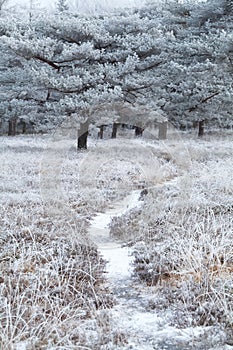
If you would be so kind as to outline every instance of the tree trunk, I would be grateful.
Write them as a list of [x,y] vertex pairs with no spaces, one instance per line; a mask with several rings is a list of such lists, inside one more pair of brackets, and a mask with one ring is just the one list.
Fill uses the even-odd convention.
[[118,123],[113,123],[112,132],[111,138],[113,139],[116,138],[117,134],[117,130],[119,125]]
[[197,128],[198,126],[198,121],[193,121],[193,128]]
[[98,138],[103,139],[104,127],[104,125],[102,125],[98,128],[100,129],[98,134]]
[[78,130],[78,149],[87,149],[87,142],[88,134],[89,122],[87,119],[87,121],[81,124],[80,123],[80,128]]
[[198,137],[202,137],[204,135],[204,131],[205,121],[203,120],[201,121],[199,121],[198,126]]
[[87,149],[87,142],[88,132],[83,133],[81,136],[78,137],[78,149]]
[[22,133],[25,134],[26,134],[27,129],[26,131],[27,128],[27,125],[25,121],[23,121],[22,124]]
[[16,134],[17,119],[15,118],[11,118],[13,119],[10,119],[8,123],[9,123],[8,132],[8,136],[15,136]]
[[135,129],[135,136],[137,137],[141,137],[143,133],[144,129],[140,127],[136,126]]
[[165,140],[167,137],[167,131],[168,123],[166,122],[161,122],[163,123],[159,123],[159,132],[158,136],[159,140]]

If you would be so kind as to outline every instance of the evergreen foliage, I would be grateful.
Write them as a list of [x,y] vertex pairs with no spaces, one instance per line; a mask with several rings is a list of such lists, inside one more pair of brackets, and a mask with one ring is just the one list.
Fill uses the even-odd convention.
[[[214,125],[231,126],[232,122],[231,116],[233,91],[232,76],[232,20],[224,11],[225,2],[219,1],[202,3],[187,1],[181,4],[176,1],[155,3],[130,11],[124,11],[104,16],[82,16],[68,13],[66,1],[59,0],[58,7],[60,14],[49,18],[41,16],[31,22],[29,27],[27,21],[18,20],[15,25],[6,20],[1,19],[1,31],[0,44],[5,53],[1,64],[4,68],[5,81],[1,89],[10,93],[2,92],[0,101],[1,119],[8,120],[11,113],[16,117],[27,115],[29,120],[42,129],[54,127],[70,116],[79,123],[85,119],[86,113],[102,104],[118,102],[144,106],[168,117],[170,121],[181,127],[188,127],[199,121],[207,121]],[[116,115],[108,113],[101,115],[93,113],[91,122],[97,125],[115,121]],[[8,61],[20,62],[20,68],[17,64],[9,66]],[[227,1],[228,14],[233,2]],[[14,111],[9,113],[9,104]],[[17,90],[17,94],[12,94],[12,90]]]
[[67,12],[69,9],[69,7],[66,0],[57,0],[57,9],[59,13]]

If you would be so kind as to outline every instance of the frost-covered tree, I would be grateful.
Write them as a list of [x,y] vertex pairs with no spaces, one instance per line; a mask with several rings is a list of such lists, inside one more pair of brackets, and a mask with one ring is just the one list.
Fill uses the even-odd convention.
[[[199,65],[198,81],[202,82],[203,86],[202,91],[206,90],[203,96],[188,112],[199,114],[197,120],[201,121],[199,124],[200,127],[199,134],[202,135],[204,121],[223,126],[232,125],[231,108],[231,103],[233,96],[233,92],[232,85],[233,81],[232,74],[232,29],[233,29],[231,16],[224,11],[225,4],[225,0],[220,0],[212,2],[208,1],[205,5],[200,5],[191,12],[190,27],[191,33],[190,38],[192,42],[199,42],[198,51],[195,57]],[[195,23],[197,18],[199,19],[199,24]]]
[[231,0],[225,0],[225,8],[226,14],[233,14],[233,1]]
[[[150,72],[161,64],[159,45],[163,38],[154,26],[154,21],[146,18],[141,18],[139,14],[131,14],[125,13],[114,17],[98,18],[90,18],[71,16],[46,20],[35,23],[35,27],[27,30],[20,28],[4,38],[4,42],[15,52],[30,62],[31,71],[30,76],[36,87],[40,87],[49,92],[47,106],[51,110],[58,116],[58,124],[66,116],[76,116],[78,122],[84,121],[87,111],[94,110],[100,103],[110,103],[117,101],[132,103],[151,104],[151,107],[156,107],[156,98],[151,102],[150,93],[155,82],[153,76]],[[93,111],[89,122],[100,123],[96,119]]]
[[[231,124],[231,103],[233,95],[232,86],[232,69],[230,48],[232,40],[232,25],[230,19],[224,15],[224,1],[217,1],[214,6],[211,2],[205,3],[196,3],[188,2],[180,4],[170,2],[164,5],[163,12],[164,17],[160,20],[163,25],[163,31],[167,39],[166,43],[163,49],[165,53],[163,63],[159,68],[158,77],[158,85],[159,89],[155,90],[157,96],[161,90],[164,102],[162,108],[172,122],[185,126],[194,123],[199,123],[199,135],[202,136],[204,129],[204,121],[208,121],[212,123],[218,122],[221,126]],[[157,7],[152,7],[150,11],[154,15]]]
[[[1,40],[7,48],[12,50],[19,56],[24,58],[28,65],[28,75],[35,91],[44,91],[47,95],[42,107],[46,109],[46,120],[51,120],[56,125],[67,119],[71,118],[84,125],[85,140],[79,139],[80,145],[85,147],[88,123],[93,123],[98,126],[110,122],[117,122],[117,113],[105,113],[101,116],[94,112],[99,105],[119,102],[143,106],[162,113],[178,125],[191,125],[199,121],[201,135],[203,131],[204,121],[216,121],[223,126],[230,120],[232,95],[232,26],[229,15],[224,11],[225,1],[216,1],[215,7],[210,3],[194,3],[190,1],[181,4],[176,1],[155,3],[138,10],[117,12],[113,15],[87,17],[68,14],[32,21],[30,28],[19,23],[14,30],[8,30]],[[141,120],[146,119],[147,115],[141,115]]]
[[57,11],[60,13],[61,13],[65,12],[69,10],[69,6],[66,0],[57,0],[56,7],[57,7]]
[[36,90],[31,81],[28,72],[27,62],[21,58],[8,51],[2,46],[4,53],[1,58],[1,63],[0,68],[1,72],[0,77],[0,110],[1,132],[8,132],[8,135],[14,136],[17,132],[21,132],[25,133],[30,126],[31,129],[33,125],[38,128],[41,127],[41,122],[40,118],[42,117],[41,113],[45,113],[46,109],[42,106],[45,104],[46,96],[44,91]]
[[[31,79],[31,69],[29,61],[23,57],[15,53],[13,49],[8,47],[0,40],[0,48],[1,52],[0,61],[0,115],[1,133],[6,132],[7,131],[9,135],[14,135],[18,132],[26,132],[29,126],[39,129],[42,125],[44,117],[43,116],[48,108],[45,105],[48,92],[40,87],[35,86]],[[1,21],[2,25],[0,35],[0,39],[10,31],[16,31],[14,24],[9,22],[7,17]]]
[[0,15],[2,11],[2,10],[4,7],[9,1],[10,0],[0,0]]

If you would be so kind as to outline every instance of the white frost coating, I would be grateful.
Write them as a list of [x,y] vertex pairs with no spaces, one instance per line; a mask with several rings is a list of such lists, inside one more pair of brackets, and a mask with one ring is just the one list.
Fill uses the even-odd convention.
[[100,249],[100,252],[104,259],[108,261],[107,266],[108,279],[112,281],[112,282],[121,280],[128,279],[130,278],[132,269],[131,264],[133,260],[133,256],[130,256],[130,252],[129,248],[125,247],[124,248],[118,247],[117,247],[113,249]]
[[134,190],[131,194],[127,196],[122,200],[115,203],[113,207],[104,213],[100,213],[92,220],[91,225],[88,232],[92,240],[98,245],[100,253],[107,262],[107,267],[108,279],[113,282],[117,280],[129,279],[131,274],[132,266],[131,268],[133,258],[130,253],[130,249],[127,247],[121,247],[121,244],[116,242],[112,242],[112,238],[109,235],[109,230],[108,226],[110,223],[113,217],[122,215],[133,208],[141,206],[142,202],[138,200],[140,195],[141,190]]
[[182,344],[193,341],[196,337],[200,337],[204,332],[202,327],[192,327],[181,330],[174,327],[169,326],[164,318],[159,316],[154,310],[146,311],[141,303],[144,298],[142,294],[138,297],[134,295],[136,290],[132,284],[131,276],[133,267],[132,266],[133,258],[128,247],[122,247],[120,243],[111,241],[113,240],[109,235],[109,224],[114,216],[121,216],[131,209],[142,206],[142,201],[139,200],[141,190],[133,191],[133,192],[122,200],[114,204],[113,208],[110,209],[104,213],[99,213],[92,221],[88,231],[92,239],[97,245],[102,256],[107,262],[106,270],[107,274],[107,279],[111,288],[115,291],[119,298],[119,303],[113,308],[111,312],[113,319],[117,324],[118,329],[129,335],[128,346],[120,348],[123,350],[133,349],[138,350],[152,350],[156,348],[149,341],[155,338],[157,342],[163,342],[169,339]]
[[15,350],[27,350],[28,349],[28,345],[30,345],[26,342],[20,342],[16,344],[16,346]]
[[[139,201],[140,190],[134,190],[131,194],[127,196],[121,201],[115,203],[113,207],[104,213],[100,213],[93,219],[89,228],[88,233],[92,241],[94,241],[98,246],[101,250],[108,249],[112,250],[113,249],[120,248],[122,245],[116,242],[112,242],[112,240],[109,236],[109,230],[108,226],[114,216],[120,216],[124,214],[128,211],[136,207],[138,207],[143,203]],[[124,250],[122,248],[122,253]]]

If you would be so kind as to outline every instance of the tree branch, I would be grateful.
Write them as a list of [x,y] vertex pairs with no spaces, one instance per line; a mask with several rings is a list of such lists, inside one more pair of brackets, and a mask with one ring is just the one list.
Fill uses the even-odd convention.
[[158,61],[160,62],[156,62],[146,67],[142,68],[137,67],[136,70],[136,71],[141,72],[149,70],[159,66],[159,65],[163,63],[163,61]]
[[60,66],[56,64],[52,61],[40,56],[33,56],[33,58],[43,62],[47,64],[53,68],[59,71],[60,70]]
[[221,92],[217,91],[216,92],[206,98],[201,101],[201,103],[206,103],[206,102],[214,97],[220,93]]
[[194,106],[189,108],[190,109],[186,109],[190,112],[191,112],[197,109],[199,105],[207,102],[211,99],[213,98],[221,92],[217,91],[215,92],[209,96],[204,99],[201,100],[200,103]]
[[93,85],[89,84],[84,86],[83,87],[78,89],[75,89],[71,90],[73,89],[68,90],[56,88],[50,88],[50,90],[56,91],[61,93],[68,94],[75,94],[73,93],[77,94],[87,91],[90,89],[95,87],[94,83]]

